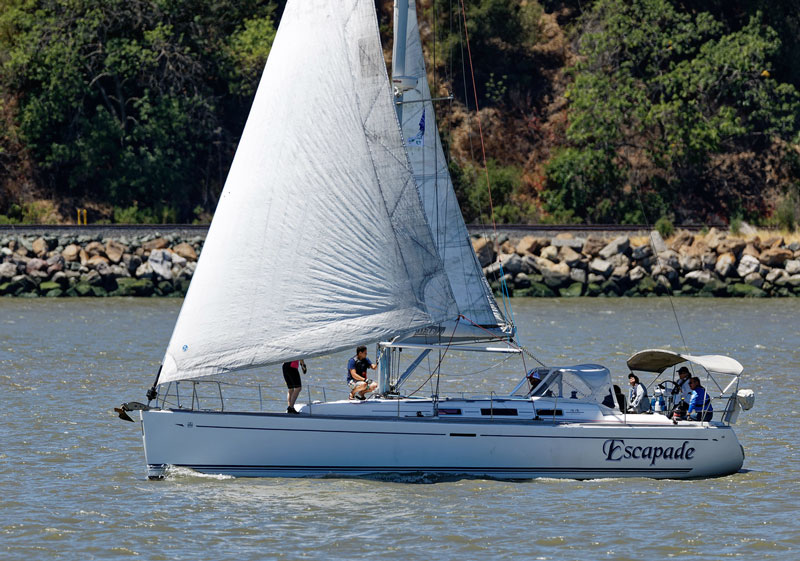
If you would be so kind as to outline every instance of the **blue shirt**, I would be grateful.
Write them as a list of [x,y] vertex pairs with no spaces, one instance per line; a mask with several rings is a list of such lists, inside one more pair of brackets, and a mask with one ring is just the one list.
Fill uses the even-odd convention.
[[357,374],[364,376],[366,378],[365,374],[367,369],[372,363],[368,357],[366,357],[361,361],[358,360],[356,356],[349,359],[347,367],[347,376],[346,378],[347,382],[353,380],[351,374],[351,370],[355,369]]
[[688,411],[688,413],[704,411],[709,412],[713,411],[710,400],[707,395],[704,388],[702,386],[698,386],[691,394]]

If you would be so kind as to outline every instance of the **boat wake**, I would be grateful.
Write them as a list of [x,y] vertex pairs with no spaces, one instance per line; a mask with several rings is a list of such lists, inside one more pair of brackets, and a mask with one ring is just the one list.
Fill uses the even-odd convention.
[[164,476],[164,479],[169,480],[176,480],[192,478],[220,480],[230,480],[235,479],[235,476],[222,474],[207,474],[196,471],[190,468],[173,466],[167,466]]

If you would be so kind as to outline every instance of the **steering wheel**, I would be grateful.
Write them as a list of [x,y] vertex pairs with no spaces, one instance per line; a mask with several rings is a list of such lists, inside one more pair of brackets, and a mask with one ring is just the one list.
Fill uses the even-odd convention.
[[656,385],[662,389],[665,395],[673,395],[679,393],[679,387],[676,383],[671,380],[665,380]]

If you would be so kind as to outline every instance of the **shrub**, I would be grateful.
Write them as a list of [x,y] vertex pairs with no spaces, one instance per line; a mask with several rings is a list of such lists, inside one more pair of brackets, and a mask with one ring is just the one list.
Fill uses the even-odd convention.
[[729,226],[730,233],[735,236],[739,236],[741,234],[742,224],[742,218],[739,216],[735,216],[730,219]]
[[615,164],[613,153],[602,150],[567,148],[556,153],[546,167],[546,189],[543,195],[545,210],[552,215],[563,217],[565,222],[579,223],[585,221],[589,223],[600,223],[619,222],[627,209],[628,200],[624,200],[619,167]]
[[19,222],[23,224],[56,224],[60,221],[60,217],[54,205],[51,201],[43,200],[27,203],[23,203],[21,207],[21,217]]
[[776,225],[782,230],[789,232],[794,232],[797,226],[798,218],[798,197],[795,195],[789,195],[781,200],[776,207],[774,217]]
[[[520,222],[532,210],[526,206],[518,204],[514,199],[514,195],[521,181],[522,175],[521,169],[516,166],[503,166],[491,158],[487,163],[486,171],[476,166],[468,165],[461,169],[457,177],[460,184],[457,189],[465,199],[461,204],[465,216],[465,220],[470,221],[478,220],[484,223],[488,223],[492,221],[491,213],[493,208],[495,221],[499,223],[511,223]],[[489,198],[489,184],[491,189],[491,206]],[[487,171],[489,182],[487,186]]]
[[165,205],[161,205],[154,208],[146,208],[140,209],[136,201],[132,206],[123,208],[115,206],[113,210],[113,223],[126,224],[172,224],[177,223],[177,210],[173,207]]
[[674,226],[672,222],[669,218],[663,216],[657,220],[654,227],[661,235],[665,239],[673,235],[674,231]]

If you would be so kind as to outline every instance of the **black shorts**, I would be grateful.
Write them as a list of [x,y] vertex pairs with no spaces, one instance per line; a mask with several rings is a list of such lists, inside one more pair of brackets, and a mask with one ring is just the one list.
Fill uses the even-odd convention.
[[283,374],[286,384],[289,389],[300,388],[302,387],[299,369],[291,367],[290,363],[283,363],[282,370],[283,370]]

